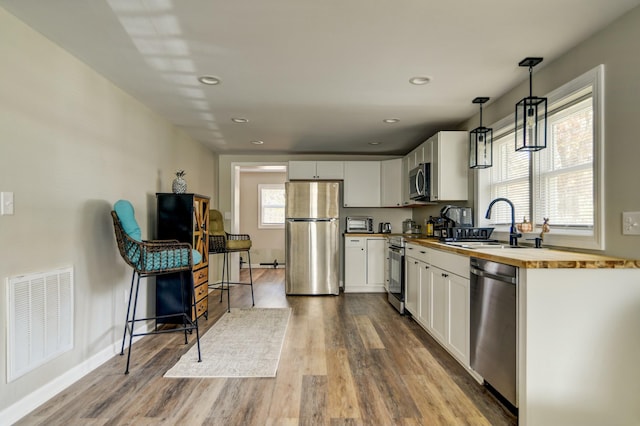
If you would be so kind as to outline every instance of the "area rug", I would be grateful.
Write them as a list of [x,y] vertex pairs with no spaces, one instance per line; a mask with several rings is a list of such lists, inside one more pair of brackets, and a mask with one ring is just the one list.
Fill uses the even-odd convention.
[[197,362],[197,347],[195,343],[163,377],[189,378],[198,377],[205,378],[236,377],[275,377],[291,311],[290,308],[267,309],[259,308],[232,309],[230,313],[225,313],[200,339],[202,362]]

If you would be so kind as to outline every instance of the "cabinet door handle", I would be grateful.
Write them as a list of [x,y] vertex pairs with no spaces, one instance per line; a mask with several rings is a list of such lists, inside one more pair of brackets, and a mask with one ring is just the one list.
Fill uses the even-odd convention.
[[445,278],[449,276],[448,274],[443,273],[441,274],[443,278],[444,276]]

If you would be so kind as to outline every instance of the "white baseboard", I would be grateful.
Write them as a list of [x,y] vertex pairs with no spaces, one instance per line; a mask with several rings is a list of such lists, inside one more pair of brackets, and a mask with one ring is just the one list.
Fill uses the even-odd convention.
[[[251,264],[252,269],[273,269],[273,266],[271,265],[260,265],[259,263],[257,264]],[[286,265],[278,263],[277,269],[284,269]],[[242,269],[247,269],[249,268],[243,265]]]
[[[122,342],[120,341],[114,343],[80,364],[72,368],[5,409],[0,414],[0,426],[8,426],[13,424],[74,383],[112,358],[120,353]],[[136,342],[145,336],[138,336],[133,339]],[[124,363],[123,365],[123,375],[124,373]]]

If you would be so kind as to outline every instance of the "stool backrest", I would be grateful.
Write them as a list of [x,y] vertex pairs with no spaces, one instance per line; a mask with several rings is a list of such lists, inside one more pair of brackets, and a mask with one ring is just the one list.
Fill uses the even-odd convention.
[[220,211],[216,210],[210,210],[209,215],[209,235],[213,235],[226,236],[224,225],[223,217]]

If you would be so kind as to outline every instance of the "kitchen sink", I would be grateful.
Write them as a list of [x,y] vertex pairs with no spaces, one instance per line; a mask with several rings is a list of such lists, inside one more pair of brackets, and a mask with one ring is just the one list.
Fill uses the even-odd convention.
[[508,249],[512,248],[514,249],[531,248],[533,247],[521,246],[510,246],[509,244],[497,242],[448,242],[444,244],[463,248],[472,249]]

